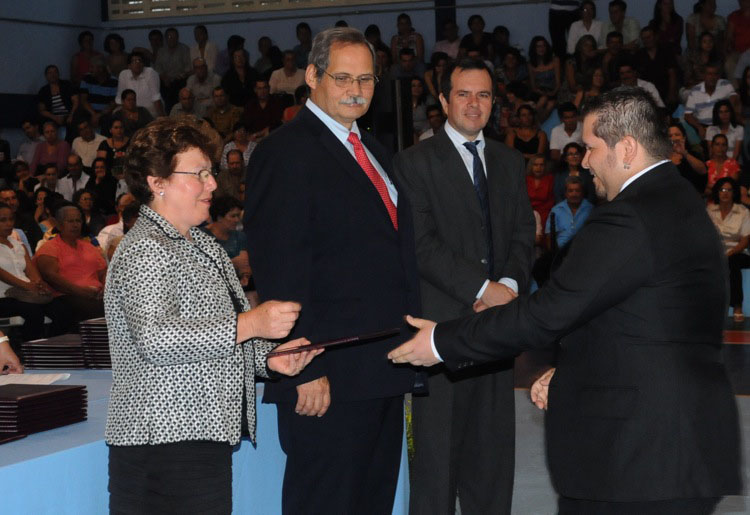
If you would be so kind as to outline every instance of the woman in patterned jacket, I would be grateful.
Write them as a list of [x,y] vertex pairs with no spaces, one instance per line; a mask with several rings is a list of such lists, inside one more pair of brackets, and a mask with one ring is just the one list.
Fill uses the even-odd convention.
[[[228,256],[212,237],[196,227],[208,218],[212,192],[216,187],[209,156],[216,155],[209,140],[190,121],[162,118],[136,133],[125,160],[125,174],[130,190],[142,204],[139,218],[118,247],[108,271],[104,298],[113,365],[113,381],[105,436],[109,447],[110,513],[231,513],[231,449],[240,439],[243,401],[246,405],[246,420],[251,439],[255,436],[255,376],[270,377],[275,372],[291,375],[299,373],[319,351],[266,358],[276,344],[265,340],[286,337],[296,321],[301,305],[291,302],[268,301],[251,311]],[[306,339],[288,342],[279,348],[308,344]]]

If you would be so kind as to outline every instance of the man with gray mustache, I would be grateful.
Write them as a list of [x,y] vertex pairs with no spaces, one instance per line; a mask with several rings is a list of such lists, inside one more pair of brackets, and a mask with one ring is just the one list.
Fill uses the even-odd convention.
[[290,337],[300,333],[317,342],[399,328],[398,334],[361,344],[326,350],[300,377],[266,384],[264,401],[277,404],[280,443],[287,456],[281,511],[286,514],[325,513],[392,513],[403,440],[403,395],[414,388],[416,374],[411,367],[394,367],[386,358],[387,352],[406,340],[410,334],[402,315],[419,308],[419,288],[414,245],[413,219],[408,200],[391,174],[391,156],[369,133],[360,130],[355,121],[367,112],[375,89],[374,52],[362,33],[349,27],[323,30],[314,39],[305,78],[312,94],[295,119],[273,132],[254,151],[249,161],[244,226],[247,234],[254,278],[260,297],[300,301],[303,310]]

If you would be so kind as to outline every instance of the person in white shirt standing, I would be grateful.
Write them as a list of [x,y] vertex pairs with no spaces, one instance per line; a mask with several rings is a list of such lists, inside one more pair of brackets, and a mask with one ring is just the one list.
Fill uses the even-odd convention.
[[208,40],[208,33],[205,25],[199,25],[194,28],[194,37],[197,44],[190,48],[190,57],[194,64],[195,59],[203,59],[205,62],[209,70],[214,70],[218,53],[218,49],[214,42]]
[[596,15],[596,6],[594,2],[590,0],[586,0],[581,3],[581,13],[582,19],[573,23],[570,27],[567,40],[567,53],[571,55],[574,54],[575,48],[578,41],[583,35],[590,35],[596,39],[598,48],[604,45],[603,36],[603,23],[599,20],[595,19]]
[[145,108],[155,117],[165,115],[164,107],[160,91],[160,79],[158,74],[153,68],[144,66],[144,55],[138,52],[132,52],[128,57],[128,68],[121,72],[118,79],[118,86],[116,100],[118,104],[122,104],[122,92],[128,89],[132,90],[136,93],[137,105]]

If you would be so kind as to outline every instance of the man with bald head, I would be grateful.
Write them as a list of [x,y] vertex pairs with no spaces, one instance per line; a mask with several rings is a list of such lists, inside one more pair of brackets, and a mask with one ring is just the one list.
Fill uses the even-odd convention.
[[85,188],[90,176],[83,171],[83,163],[81,157],[75,154],[70,154],[67,159],[67,175],[59,179],[58,184],[58,192],[67,200],[72,202],[73,196],[77,191]]
[[178,103],[173,106],[170,112],[170,117],[175,118],[185,116],[194,116],[198,118],[201,118],[196,108],[195,97],[190,89],[186,87],[180,89],[178,96]]
[[217,74],[210,70],[206,62],[203,58],[195,58],[193,61],[193,74],[187,80],[186,87],[193,93],[195,100],[196,111],[202,118],[206,113],[212,106],[213,100],[213,92],[216,87],[220,85],[221,79]]

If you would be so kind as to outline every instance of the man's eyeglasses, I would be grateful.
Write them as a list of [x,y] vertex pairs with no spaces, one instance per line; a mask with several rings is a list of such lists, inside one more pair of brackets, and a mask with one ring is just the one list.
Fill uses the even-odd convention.
[[172,173],[179,174],[184,174],[197,176],[200,181],[204,183],[208,181],[210,177],[216,178],[218,174],[213,171],[214,170],[208,169],[202,169],[196,172],[179,171],[175,171]]
[[341,88],[346,88],[351,86],[356,80],[362,89],[372,89],[378,81],[377,77],[373,75],[363,75],[357,78],[351,76],[347,74],[339,74],[333,75],[323,70],[321,71],[333,79],[336,85]]

